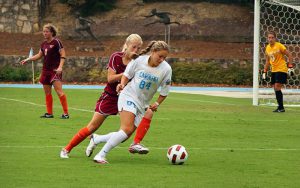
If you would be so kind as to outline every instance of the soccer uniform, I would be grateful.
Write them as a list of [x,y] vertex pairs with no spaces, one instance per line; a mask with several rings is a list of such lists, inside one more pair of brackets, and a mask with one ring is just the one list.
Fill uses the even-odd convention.
[[[113,83],[107,83],[105,89],[104,87],[104,91],[98,100],[96,104],[95,111],[103,115],[116,115],[118,112],[118,95],[116,91],[116,88],[119,82],[115,82]],[[123,52],[116,52],[111,55],[108,66],[107,68],[111,68],[116,74],[119,74],[124,72],[126,68],[126,64],[123,64],[122,58],[124,54]]]
[[164,96],[168,95],[171,83],[172,70],[170,65],[165,61],[161,63],[156,67],[152,67],[148,65],[149,55],[145,55],[137,58],[129,63],[124,73],[124,74],[130,81],[122,91],[119,97],[118,106],[118,110],[120,111],[124,110],[132,112],[136,115],[135,122],[135,126],[138,126],[145,112],[148,107],[150,102],[154,95],[161,86],[160,95]]
[[272,84],[279,83],[285,84],[287,80],[287,73],[288,69],[285,61],[283,52],[286,50],[286,47],[280,43],[276,41],[272,48],[270,44],[267,45],[265,52],[268,57],[269,57],[269,61],[272,67],[271,72],[272,72],[271,77],[271,82]]
[[49,43],[46,41],[41,44],[41,49],[40,49],[43,54],[44,58],[44,60],[41,77],[40,78],[40,83],[44,85],[52,85],[53,81],[58,80],[62,81],[62,72],[61,74],[57,74],[54,70],[55,70],[59,67],[60,61],[60,53],[59,53],[63,46],[59,39],[55,38],[50,42]]

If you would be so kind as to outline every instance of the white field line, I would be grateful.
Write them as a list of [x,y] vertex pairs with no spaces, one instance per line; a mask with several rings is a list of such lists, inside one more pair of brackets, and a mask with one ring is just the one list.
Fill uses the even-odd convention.
[[[247,121],[264,122],[272,122],[274,121],[279,122],[286,122],[290,121],[288,119],[282,120],[278,119],[274,120],[256,120],[238,119],[206,119],[196,118],[193,120],[200,121],[238,121],[236,120],[243,121]],[[6,98],[0,97],[0,99],[5,100],[17,102],[23,103],[35,106],[45,107],[45,105],[38,104],[31,102],[24,101],[22,100]],[[83,109],[70,107],[68,108],[77,111],[89,112],[94,113],[94,111]],[[174,118],[176,119],[161,117],[163,118],[153,118],[159,120],[164,120],[168,121],[181,119],[184,120],[184,118]],[[199,100],[194,100],[197,101],[201,101]],[[58,108],[60,107],[55,107]],[[222,104],[221,102],[220,104]]]
[[[13,99],[0,97],[0,99],[5,100],[7,100],[17,102],[28,104],[35,106],[45,107],[45,105],[37,104],[32,102],[22,101],[24,100]],[[76,111],[92,112],[94,112],[94,111],[83,109],[70,107],[68,108]]]
[[[195,147],[197,148],[188,148],[188,150],[195,150],[212,151],[300,151],[300,148],[199,148]],[[29,148],[36,149],[53,148],[62,148],[65,146],[37,146],[15,145],[0,145],[0,148]],[[157,150],[166,150],[169,148],[159,147],[150,147],[150,149]],[[128,149],[128,147],[122,147],[118,146],[115,148],[120,149]],[[87,147],[79,146],[76,148],[83,148],[85,149]]]

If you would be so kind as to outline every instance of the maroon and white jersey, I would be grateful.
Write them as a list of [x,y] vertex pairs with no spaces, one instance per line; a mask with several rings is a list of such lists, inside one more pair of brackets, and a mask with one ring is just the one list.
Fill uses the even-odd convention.
[[41,50],[43,54],[44,58],[43,69],[45,71],[52,71],[58,68],[58,67],[60,63],[60,51],[63,47],[63,46],[59,39],[55,38],[49,43],[46,41],[41,44]]
[[[123,52],[116,52],[112,54],[109,60],[109,63],[107,68],[111,68],[116,74],[119,74],[124,72],[126,68],[126,65],[123,64],[122,58],[124,54]],[[116,88],[119,82],[114,82],[116,83],[107,83],[105,89],[104,87],[104,91],[110,95],[117,96]]]

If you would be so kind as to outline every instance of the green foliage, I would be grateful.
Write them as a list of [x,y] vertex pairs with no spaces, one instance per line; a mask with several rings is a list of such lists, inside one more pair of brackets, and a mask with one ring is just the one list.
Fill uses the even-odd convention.
[[241,85],[252,85],[252,65],[245,65],[241,66],[238,64],[230,64],[227,68],[223,68],[220,63],[200,63],[202,62],[194,63],[182,63],[178,62],[172,64],[173,74],[173,83],[190,83],[213,84],[218,84]]
[[88,76],[88,81],[91,82],[99,82],[106,83],[107,81],[107,71],[103,71],[99,69],[93,69],[89,71]]
[[18,67],[5,66],[0,69],[0,81],[28,81],[33,78],[32,77],[31,71]]

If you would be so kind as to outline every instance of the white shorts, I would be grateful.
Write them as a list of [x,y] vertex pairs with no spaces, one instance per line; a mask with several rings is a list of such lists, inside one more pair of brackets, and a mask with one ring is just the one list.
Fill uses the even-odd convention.
[[143,117],[145,112],[140,110],[133,101],[132,98],[125,95],[120,94],[119,96],[118,103],[118,111],[120,112],[124,110],[133,113],[135,116],[134,124],[137,128],[140,123]]

